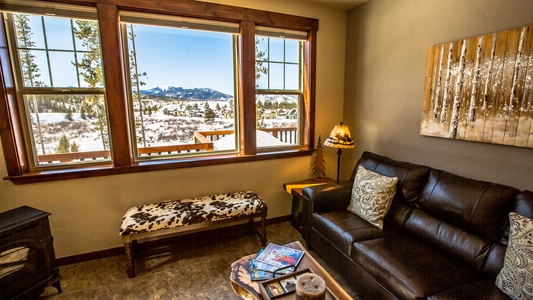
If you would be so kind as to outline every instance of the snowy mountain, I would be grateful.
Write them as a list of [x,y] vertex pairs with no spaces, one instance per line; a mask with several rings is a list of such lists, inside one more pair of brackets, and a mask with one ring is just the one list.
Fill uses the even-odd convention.
[[158,87],[146,90],[141,90],[141,95],[146,95],[160,97],[166,97],[175,99],[192,100],[204,100],[225,101],[229,99],[233,98],[233,96],[223,93],[213,89],[207,88],[188,88],[168,86]]

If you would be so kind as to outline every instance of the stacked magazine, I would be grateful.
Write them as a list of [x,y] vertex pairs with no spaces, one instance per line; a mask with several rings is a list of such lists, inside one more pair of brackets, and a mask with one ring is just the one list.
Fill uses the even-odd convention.
[[249,260],[249,265],[251,280],[263,280],[275,278],[295,271],[296,267],[302,258],[305,252],[301,250],[286,247],[271,243],[265,248],[260,250],[256,257]]

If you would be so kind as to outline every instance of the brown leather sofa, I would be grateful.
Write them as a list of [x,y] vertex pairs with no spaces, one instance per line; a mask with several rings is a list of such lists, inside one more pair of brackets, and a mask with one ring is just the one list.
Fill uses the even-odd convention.
[[[302,194],[310,201],[304,207],[304,237],[308,246],[317,252],[344,276],[363,299],[510,299],[494,285],[496,276],[503,265],[509,230],[509,212],[514,211],[528,218],[533,218],[533,192],[520,190],[508,186],[467,178],[425,166],[395,160],[365,151],[354,169],[350,181],[340,182],[305,188]],[[380,230],[347,210],[351,196],[353,181],[359,166],[390,177],[398,177],[397,189],[391,207],[384,220],[384,229]]]

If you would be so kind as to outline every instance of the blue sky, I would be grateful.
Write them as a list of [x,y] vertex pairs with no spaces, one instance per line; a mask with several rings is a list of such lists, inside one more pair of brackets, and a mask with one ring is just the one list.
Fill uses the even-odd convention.
[[160,27],[155,26],[135,25],[134,30],[136,35],[135,39],[139,72],[147,72],[148,76],[142,79],[146,84],[145,89],[161,86],[205,87],[214,89],[232,95],[234,86],[233,71],[233,43],[231,34]]
[[[170,28],[157,26],[135,25],[134,29],[139,73],[147,72],[147,76],[141,79],[147,84],[140,89],[148,89],[160,86],[179,86],[191,88],[211,88],[230,95],[234,94],[233,38],[231,34],[187,29]],[[30,25],[33,33],[31,38],[36,48],[45,49],[44,32],[46,32],[48,49],[61,50],[48,52],[50,63],[50,69],[47,60],[47,52],[38,50],[31,51],[40,70],[41,75],[38,80],[43,81],[46,86],[50,86],[49,68],[52,75],[53,86],[60,87],[78,86],[75,68],[72,63],[75,59],[72,51],[75,43],[78,50],[83,48],[80,41],[76,39],[73,44],[69,18],[45,17],[45,31],[40,16],[30,16]]]
[[[140,79],[147,84],[140,89],[148,89],[165,86],[172,86],[190,88],[211,88],[230,95],[234,95],[234,43],[232,34],[197,30],[134,24],[136,50],[139,73],[148,73]],[[46,32],[48,48],[53,51],[32,50],[41,73],[39,80],[44,82],[46,86],[65,87],[78,86],[75,66],[71,63],[75,60],[73,49],[75,44],[77,51],[84,48],[79,40],[73,37],[70,26],[70,19],[46,16],[43,28],[41,16],[30,16],[30,24],[32,31],[32,40],[37,48],[46,49],[43,31]],[[299,85],[298,48],[298,42],[294,40],[285,40],[278,38],[270,38],[270,45],[265,38],[258,46],[259,50],[268,53],[271,61],[278,61],[278,63],[270,63],[268,76],[261,76],[257,82],[258,86],[262,88],[297,90]],[[88,86],[81,81],[81,86]],[[127,43],[131,46],[129,38]]]

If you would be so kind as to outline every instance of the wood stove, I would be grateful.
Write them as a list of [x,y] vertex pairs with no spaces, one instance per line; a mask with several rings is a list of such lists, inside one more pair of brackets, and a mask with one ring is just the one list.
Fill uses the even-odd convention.
[[53,246],[53,238],[50,230],[48,217],[50,213],[26,206],[23,206],[0,214],[0,299],[23,299],[34,298],[41,294],[46,286],[52,285],[61,293],[60,277]]

